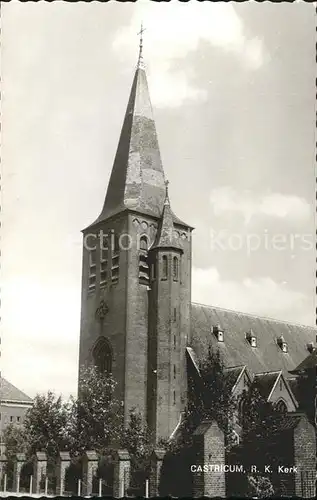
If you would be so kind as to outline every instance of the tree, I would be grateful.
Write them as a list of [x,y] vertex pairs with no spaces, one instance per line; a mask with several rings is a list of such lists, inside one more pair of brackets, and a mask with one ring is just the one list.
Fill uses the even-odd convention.
[[3,441],[5,445],[6,452],[6,456],[9,461],[14,459],[15,455],[18,453],[28,453],[29,447],[28,437],[26,432],[24,426],[18,426],[13,424],[9,424],[5,429],[3,433]]
[[145,481],[149,473],[150,456],[153,450],[152,440],[152,436],[146,424],[144,424],[141,414],[134,409],[131,409],[129,416],[129,421],[127,426],[124,430],[120,442],[121,447],[127,449],[131,458],[131,484],[132,488],[139,488],[144,487]]
[[[267,401],[260,391],[257,385],[253,384],[249,390],[243,393],[241,399],[243,411],[242,425],[243,431],[243,440],[240,458],[246,469],[250,471],[252,466],[256,466],[259,471],[265,471],[265,465],[270,465],[271,470],[264,474],[260,472],[253,474],[249,472],[248,479],[248,483],[252,494],[261,497],[273,496],[274,490],[280,487],[280,478],[276,472],[279,465],[288,465],[288,450],[286,446],[280,444],[290,442],[289,436],[286,440],[282,432],[288,419],[288,414],[281,410],[275,405]],[[275,484],[273,489],[272,481]]]
[[112,376],[105,372],[100,372],[94,365],[86,368],[82,368],[80,374],[80,393],[78,399],[72,399],[70,419],[67,424],[68,433],[71,437],[73,451],[80,454],[88,450],[95,450],[100,454],[104,453],[107,447],[120,441],[120,436],[122,435],[123,409],[121,403],[115,396],[115,390],[116,384]]
[[[3,433],[3,439],[6,449],[7,465],[6,463],[7,485],[12,488],[13,473],[15,458],[17,453],[25,453],[28,457],[29,444],[27,435],[23,426],[18,425],[10,424],[5,429]],[[23,484],[23,480],[24,478],[22,473],[22,478],[21,487]],[[25,472],[25,466],[22,471]]]
[[234,418],[234,414],[237,408],[236,400],[232,393],[232,387],[229,381],[219,350],[215,351],[209,347],[208,356],[200,365],[200,377],[195,384],[192,380],[191,383],[195,385],[190,389],[191,398],[184,413],[184,424],[181,431],[181,437],[177,442],[165,443],[161,443],[168,446],[171,451],[175,452],[181,449],[192,447],[192,438],[194,430],[204,419],[215,420],[225,433],[227,446],[231,447],[231,437]]
[[232,387],[222,359],[219,350],[214,351],[210,348],[207,357],[200,366],[200,371],[203,383],[203,404],[201,409],[202,413],[202,417],[215,420],[225,433],[228,439],[231,435],[235,412],[237,408],[236,398],[232,395]]
[[274,491],[273,486],[269,478],[262,476],[256,476],[250,475],[248,478],[248,485],[249,487],[248,496],[252,498],[256,497],[257,498],[266,498],[274,496]]
[[36,395],[33,406],[27,412],[24,422],[24,432],[28,445],[28,454],[33,455],[38,451],[45,451],[49,458],[55,459],[61,450],[69,449],[70,445],[69,435],[65,432],[70,414],[70,409],[68,405],[62,402],[61,397],[57,397],[53,392],[49,391],[46,395]]
[[269,438],[280,429],[282,422],[287,418],[287,414],[282,411],[275,405],[268,401],[261,393],[257,385],[253,384],[249,390],[242,393],[241,400],[241,407],[243,408],[242,423],[244,438],[244,442],[249,440],[253,441],[256,440],[259,444],[263,441]]

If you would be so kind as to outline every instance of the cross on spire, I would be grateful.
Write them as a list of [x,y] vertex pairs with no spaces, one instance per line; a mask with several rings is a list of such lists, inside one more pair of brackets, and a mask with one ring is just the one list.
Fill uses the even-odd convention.
[[164,205],[169,205],[169,201],[168,188],[169,182],[167,179],[165,182],[165,200]]
[[139,47],[139,51],[138,66],[140,66],[143,62],[142,52],[143,50],[143,33],[146,29],[147,28],[143,28],[143,24],[141,21],[141,28],[138,34],[140,37]]

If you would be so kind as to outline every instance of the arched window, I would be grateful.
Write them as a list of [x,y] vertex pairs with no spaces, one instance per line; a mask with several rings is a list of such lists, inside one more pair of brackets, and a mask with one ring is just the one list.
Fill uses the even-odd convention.
[[168,260],[166,255],[163,255],[162,260],[162,279],[167,279],[168,271]]
[[111,373],[112,369],[112,352],[109,343],[106,339],[102,337],[98,341],[95,346],[93,352],[93,357],[94,363],[98,370],[102,373]]
[[179,265],[178,258],[175,256],[173,259],[173,280],[176,281],[178,280],[179,269]]
[[277,410],[282,413],[287,413],[288,409],[286,404],[283,400],[279,400],[278,402],[277,400],[276,406],[275,404]]

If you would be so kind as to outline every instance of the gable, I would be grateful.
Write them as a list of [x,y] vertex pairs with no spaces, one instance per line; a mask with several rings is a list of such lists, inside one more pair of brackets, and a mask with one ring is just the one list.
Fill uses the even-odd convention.
[[276,371],[272,372],[268,372],[264,373],[256,374],[253,382],[256,386],[263,397],[267,400],[269,400],[270,396],[281,373],[281,371]]
[[12,384],[2,377],[1,376],[0,384],[1,382],[0,393],[1,402],[27,402],[32,403],[33,400],[28,396]]
[[272,389],[270,395],[269,393],[268,401],[274,404],[281,400],[286,404],[289,412],[293,412],[296,411],[298,404],[289,386],[285,380],[282,373],[277,379]]
[[251,383],[251,379],[246,366],[241,366],[237,367],[230,367],[226,369],[226,375],[227,383],[231,388],[232,392],[234,396],[239,396],[245,390],[249,387]]
[[248,389],[251,385],[251,381],[250,376],[248,372],[247,367],[244,367],[239,376],[233,388],[233,396],[237,396],[241,395],[243,391]]
[[[229,310],[208,306],[193,303],[191,309],[191,339],[190,346],[195,352],[199,361],[207,357],[209,345],[218,348],[227,367],[246,365],[252,374],[269,371],[282,370],[285,376],[289,375],[289,371],[295,369],[307,356],[307,343],[315,341],[317,329],[313,327],[292,324],[272,319],[263,318]],[[218,342],[216,337],[211,331],[213,326],[219,324],[224,330],[224,342]],[[257,339],[257,347],[253,348],[244,336],[251,328]],[[288,353],[283,352],[277,343],[277,339],[282,334],[288,345]]]

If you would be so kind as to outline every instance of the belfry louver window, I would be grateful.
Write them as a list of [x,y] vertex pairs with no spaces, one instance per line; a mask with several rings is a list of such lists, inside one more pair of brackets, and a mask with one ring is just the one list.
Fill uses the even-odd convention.
[[95,289],[96,285],[96,251],[95,249],[90,251],[89,256],[89,278],[88,287],[89,291],[93,291]]
[[111,280],[112,284],[116,284],[118,282],[119,278],[119,261],[120,255],[119,238],[117,234],[113,233],[112,232],[111,239],[111,249],[112,253],[111,266]]
[[106,285],[107,283],[107,277],[108,259],[108,249],[103,247],[100,251],[100,286],[102,287]]
[[149,283],[149,275],[148,254],[148,239],[145,235],[140,238],[139,259],[139,283],[141,284],[148,285]]

